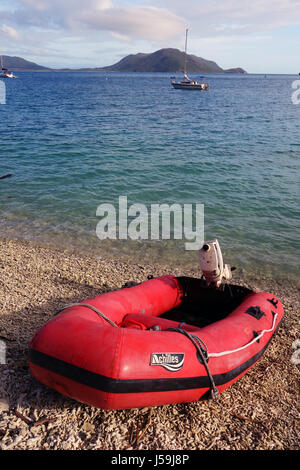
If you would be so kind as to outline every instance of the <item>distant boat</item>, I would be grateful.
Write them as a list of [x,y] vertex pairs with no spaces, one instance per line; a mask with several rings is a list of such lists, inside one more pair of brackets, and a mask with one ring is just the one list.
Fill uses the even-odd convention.
[[0,78],[18,78],[15,75],[6,68],[3,65],[3,57],[1,54],[1,67]]
[[176,89],[196,90],[205,91],[209,89],[209,84],[204,82],[200,83],[194,80],[191,80],[187,75],[187,70],[186,72],[187,64],[187,43],[188,29],[186,29],[185,51],[184,73],[184,80],[180,81],[181,82],[175,81],[174,77],[171,77],[171,85]]

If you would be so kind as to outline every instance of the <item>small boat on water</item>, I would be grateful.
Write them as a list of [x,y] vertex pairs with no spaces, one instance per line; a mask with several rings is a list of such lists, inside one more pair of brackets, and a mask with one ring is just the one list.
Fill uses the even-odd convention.
[[173,88],[178,89],[197,90],[205,91],[209,89],[209,84],[204,82],[200,83],[194,80],[191,80],[185,73],[184,78],[185,79],[179,82],[174,80],[171,80],[171,85],[172,83]]
[[[205,278],[177,277],[170,275],[149,279],[139,284],[130,283],[115,291],[102,294],[92,299],[64,307],[37,331],[30,344],[29,355],[29,367],[34,377],[43,384],[66,396],[89,405],[105,409],[125,409],[195,401],[201,398],[215,397],[245,374],[261,358],[278,327],[283,316],[283,306],[277,297],[269,293],[256,293],[242,286],[207,282],[218,272],[219,267],[210,272],[203,271]],[[212,245],[206,244],[202,249],[209,255],[213,254]]]
[[17,76],[16,76],[11,72],[4,68],[2,68],[2,74],[0,74],[0,78],[17,78]]
[[5,78],[17,78],[13,73],[6,68],[4,67],[3,62],[3,57],[1,54],[1,66],[0,79]]
[[188,29],[186,29],[185,53],[184,72],[184,79],[181,81],[176,81],[172,76],[171,79],[171,85],[172,85],[174,89],[194,90],[207,91],[209,88],[209,84],[205,82],[200,83],[195,80],[190,79],[187,75],[187,43]]

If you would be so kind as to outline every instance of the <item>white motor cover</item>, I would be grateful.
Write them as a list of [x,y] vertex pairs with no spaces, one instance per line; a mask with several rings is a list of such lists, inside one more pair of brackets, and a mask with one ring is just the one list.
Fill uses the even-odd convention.
[[199,256],[200,266],[204,276],[208,284],[213,284],[218,287],[221,285],[223,277],[227,280],[231,279],[232,275],[230,266],[223,263],[223,258],[218,240],[216,239],[211,241],[204,243],[202,247],[199,251]]

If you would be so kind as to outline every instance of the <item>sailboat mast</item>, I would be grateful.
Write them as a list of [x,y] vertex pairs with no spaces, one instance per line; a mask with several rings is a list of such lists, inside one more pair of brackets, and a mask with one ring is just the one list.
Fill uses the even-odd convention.
[[187,57],[187,43],[188,31],[188,27],[186,30],[185,48],[185,55],[184,70],[184,75],[186,75],[186,71]]

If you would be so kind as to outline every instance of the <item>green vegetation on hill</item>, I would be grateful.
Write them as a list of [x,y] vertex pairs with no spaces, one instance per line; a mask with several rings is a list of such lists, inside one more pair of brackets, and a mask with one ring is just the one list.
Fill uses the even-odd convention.
[[[171,49],[162,49],[150,54],[142,54],[130,55],[124,58],[116,64],[103,68],[107,70],[122,72],[168,72],[173,73],[178,72],[182,72],[184,68],[185,54],[179,50],[169,48]],[[187,55],[187,71],[190,73],[222,73],[223,69],[214,62],[192,55]]]
[[4,55],[3,58],[3,66],[9,69],[17,71],[20,70],[20,71],[25,70],[47,70],[47,68],[39,65],[33,62],[31,62],[19,57],[13,57]]
[[[141,53],[129,55],[123,58],[117,63],[107,67],[72,69],[51,69],[26,60],[22,58],[18,57],[3,56],[3,63],[6,68],[16,71],[94,71],[104,72],[106,71],[123,72],[166,72],[170,73],[183,72],[185,59],[185,54],[177,49],[168,48],[159,50],[150,54]],[[187,55],[187,73],[246,73],[243,69],[239,68],[233,69],[223,70],[216,62],[192,55]]]

